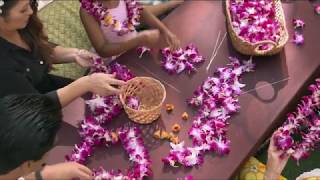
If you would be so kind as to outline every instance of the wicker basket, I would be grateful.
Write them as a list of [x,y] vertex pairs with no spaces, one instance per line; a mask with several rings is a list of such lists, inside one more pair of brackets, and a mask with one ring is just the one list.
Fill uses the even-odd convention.
[[[162,105],[166,97],[166,92],[165,88],[161,83],[161,82],[155,79],[148,77],[137,77],[128,81],[126,85],[122,87],[120,96],[120,100],[123,105],[125,111],[130,119],[135,122],[141,124],[146,124],[150,123],[159,118],[161,111]],[[133,96],[137,97],[140,101],[140,106],[139,110],[132,109],[126,105],[126,100],[127,96]]]
[[[279,53],[282,49],[288,40],[288,31],[287,31],[285,18],[281,3],[281,0],[274,0],[276,10],[276,14],[275,18],[280,22],[281,29],[280,30],[280,37],[277,43],[270,40],[261,41],[253,44],[245,40],[241,37],[237,35],[232,25],[232,21],[230,11],[229,9],[230,5],[230,0],[226,0],[226,6],[227,26],[231,41],[235,49],[241,53],[247,55],[261,56],[272,55]],[[260,50],[259,47],[266,44],[267,44],[271,45],[269,49],[265,50]]]

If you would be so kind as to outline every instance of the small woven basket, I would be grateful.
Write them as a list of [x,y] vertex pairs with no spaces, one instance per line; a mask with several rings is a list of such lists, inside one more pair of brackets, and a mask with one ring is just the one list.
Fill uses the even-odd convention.
[[[162,106],[164,101],[166,97],[166,92],[165,88],[161,82],[155,79],[148,77],[137,77],[128,81],[126,85],[121,88],[120,100],[123,105],[125,111],[130,119],[135,122],[141,124],[148,124],[159,118],[161,111]],[[140,106],[139,110],[131,109],[126,103],[126,98],[129,96],[133,96],[137,97],[140,101]]]
[[[282,10],[281,0],[274,0],[276,11],[275,9],[276,14],[275,17],[280,23],[280,37],[277,43],[270,40],[261,41],[256,43],[251,43],[245,40],[241,37],[237,35],[232,25],[232,17],[229,9],[230,5],[230,0],[226,0],[226,9],[227,27],[230,37],[232,43],[235,49],[241,53],[247,55],[262,56],[273,55],[278,53],[281,51],[288,40],[288,32],[286,27],[286,23],[283,8]],[[268,44],[269,44],[271,48],[264,50],[260,50],[259,47]]]

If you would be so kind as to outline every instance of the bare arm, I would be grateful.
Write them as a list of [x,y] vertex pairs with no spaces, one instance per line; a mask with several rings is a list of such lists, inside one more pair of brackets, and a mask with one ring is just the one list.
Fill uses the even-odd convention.
[[80,49],[74,48],[67,48],[60,46],[56,46],[53,51],[53,53],[51,57],[53,61],[54,64],[59,64],[75,62],[75,56],[79,50]]
[[154,15],[148,7],[145,7],[143,10],[142,14],[142,18],[141,16],[143,22],[153,28],[159,29],[161,33],[166,41],[166,42],[170,47],[171,49],[176,50],[179,48],[180,48],[180,41],[176,36],[175,34],[174,34]]
[[[99,73],[95,73],[90,75],[82,77],[78,79],[72,83],[64,87],[57,90],[57,94],[61,105],[63,107],[67,105],[77,98],[80,97],[86,93],[89,92],[103,96],[106,96],[120,93],[120,89],[118,89],[126,82],[116,79],[115,80],[115,75],[109,74]],[[117,86],[118,88],[115,88],[113,85]]]
[[93,16],[89,15],[86,11],[81,8],[80,9],[80,17],[88,36],[93,46],[98,54],[103,57],[109,57],[121,54],[122,53],[135,47],[143,45],[144,37],[143,35],[139,34],[134,38],[124,42],[118,43],[114,43],[108,42],[105,38],[103,33],[100,28],[99,24],[95,19]]

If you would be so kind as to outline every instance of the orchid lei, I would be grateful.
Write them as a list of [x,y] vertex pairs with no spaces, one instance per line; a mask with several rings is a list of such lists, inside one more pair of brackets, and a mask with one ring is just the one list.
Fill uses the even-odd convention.
[[[170,74],[178,74],[184,71],[185,69],[189,74],[192,72],[196,71],[196,67],[195,66],[203,62],[205,60],[204,59],[200,54],[198,50],[194,45],[194,44],[191,43],[187,45],[185,49],[181,48],[175,51],[170,50],[170,48],[164,48],[160,51],[163,57],[162,63],[161,63],[164,70],[168,72]],[[146,47],[139,47],[137,50],[138,53],[140,58],[141,58],[143,54],[149,51],[150,51],[150,49]]]
[[[241,37],[245,40],[251,43],[256,43],[265,40],[270,40],[277,43],[280,38],[280,22],[275,18],[276,14],[275,9],[275,4],[273,0],[230,0],[230,5],[229,9],[231,14],[232,25],[237,35]],[[265,50],[269,48],[268,44],[259,47],[260,50]]]
[[227,120],[231,117],[231,115],[239,110],[240,106],[237,98],[240,96],[241,90],[245,85],[239,82],[240,78],[243,73],[253,71],[254,67],[251,61],[244,61],[242,65],[239,60],[235,58],[230,58],[230,63],[225,67],[217,69],[216,76],[210,77],[195,91],[193,97],[187,101],[192,106],[199,108],[198,114],[194,118],[193,124],[189,132],[189,134],[193,141],[193,147],[185,147],[184,142],[177,144],[170,143],[172,149],[167,157],[163,158],[163,162],[177,168],[178,163],[186,167],[190,167],[201,164],[203,163],[204,153],[208,151],[213,151],[220,155],[224,155],[229,153],[230,149],[229,147],[230,141],[226,138],[227,128],[229,124]]
[[128,179],[141,179],[144,177],[153,175],[152,174],[151,167],[151,163],[148,151],[147,150],[144,146],[140,131],[136,127],[134,128],[123,128],[118,132],[120,141],[122,142],[122,144],[129,155],[129,159],[133,162],[133,166],[131,172],[129,169],[126,174],[127,175],[125,175],[119,171],[111,171],[109,172],[105,170],[101,167],[101,168],[94,172],[94,177],[97,179],[112,179],[110,180],[119,179],[123,180]]
[[[97,95],[93,95],[91,99],[86,101],[92,115],[85,118],[80,124],[79,132],[82,142],[76,145],[71,154],[66,156],[67,161],[74,161],[83,164],[85,164],[94,151],[96,145],[108,145],[117,143],[117,139],[113,138],[113,133],[103,127],[104,124],[110,121],[121,112],[122,108],[121,104],[117,96],[111,96],[101,97]],[[117,129],[117,133],[122,144],[129,155],[130,160],[133,164],[132,169],[128,170],[126,174],[124,174],[120,171],[106,171],[101,166],[98,170],[94,170],[94,175],[95,179],[118,179],[120,180],[141,179],[152,174],[151,169],[151,163],[147,149],[143,146],[143,140],[141,136],[141,132],[136,127],[126,128]],[[91,70],[92,72],[115,73],[117,78],[126,81],[134,77],[132,73],[124,66],[117,63],[114,63],[108,66],[105,66],[101,58],[96,58],[94,61],[94,66]],[[129,106],[131,106],[129,101]]]
[[104,26],[110,26],[112,27],[114,32],[118,33],[119,37],[133,31],[135,31],[135,26],[137,26],[141,23],[139,21],[142,8],[136,0],[123,0],[125,1],[127,10],[128,18],[125,22],[121,22],[117,20],[109,13],[108,9],[104,8],[102,3],[98,1],[90,0],[81,0],[81,7],[85,10],[91,15],[96,18],[100,23],[100,21],[102,22]]
[[284,151],[288,153],[292,153],[292,158],[296,160],[305,159],[309,157],[310,151],[312,151],[320,141],[320,79],[317,79],[315,84],[308,87],[312,95],[302,97],[301,102],[297,107],[296,112],[289,113],[285,122],[278,130],[274,138],[275,144],[278,149]]

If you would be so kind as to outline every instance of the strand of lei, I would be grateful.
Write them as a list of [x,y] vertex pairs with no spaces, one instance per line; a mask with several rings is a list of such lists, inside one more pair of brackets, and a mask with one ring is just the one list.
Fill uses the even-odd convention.
[[135,0],[125,0],[128,17],[125,21],[121,22],[117,20],[112,16],[107,8],[104,8],[102,3],[98,1],[92,0],[81,0],[81,8],[82,8],[87,11],[86,12],[94,17],[97,21],[102,22],[104,26],[111,26],[113,31],[114,32],[115,32],[120,36],[122,36],[130,32],[136,31],[135,30],[135,26],[137,26],[141,23],[139,21],[142,9],[142,6]]
[[[87,117],[81,122],[79,130],[80,137],[81,137],[83,141],[76,145],[75,146],[70,155],[66,156],[67,161],[74,161],[82,164],[86,164],[88,159],[93,153],[96,146],[103,145],[109,146],[109,145],[117,143],[117,139],[113,138],[113,133],[109,130],[103,127],[103,125],[110,121],[121,112],[122,108],[118,96],[111,96],[101,97],[94,94],[91,99],[85,102],[90,109],[92,116]],[[132,168],[123,173],[120,170],[116,171],[115,170],[107,171],[101,167],[93,172],[95,179],[106,179],[104,180],[113,179],[125,180],[136,179],[142,179],[143,177],[152,175],[150,158],[147,150],[143,144],[143,140],[141,137],[141,132],[135,127],[124,127],[117,130],[117,133],[122,144],[129,156],[129,160],[133,163]],[[126,81],[134,77],[132,73],[124,66],[117,63],[114,63],[108,66],[105,66],[101,58],[94,59],[94,66],[91,71],[94,72],[111,73],[115,73],[117,78]]]
[[230,141],[226,138],[227,128],[229,124],[228,119],[239,110],[240,106],[238,100],[241,93],[241,89],[246,85],[239,83],[240,78],[243,73],[253,71],[254,67],[251,61],[243,61],[242,65],[239,60],[235,58],[230,58],[230,62],[226,67],[218,68],[215,76],[209,77],[203,83],[194,93],[193,97],[187,102],[192,106],[199,108],[198,113],[194,118],[192,128],[188,131],[193,141],[193,147],[185,147],[184,142],[177,144],[170,143],[172,150],[171,148],[169,155],[163,159],[163,163],[176,167],[180,164],[186,167],[190,167],[202,164],[205,152],[212,151],[220,155],[228,154],[230,150]]
[[320,142],[320,77],[315,83],[309,86],[310,95],[302,97],[300,104],[297,105],[296,111],[288,114],[285,122],[282,126],[278,128],[277,134],[274,136],[274,140],[275,144],[278,149],[293,155],[290,156],[299,162],[300,159],[306,159],[309,157],[310,153]]

